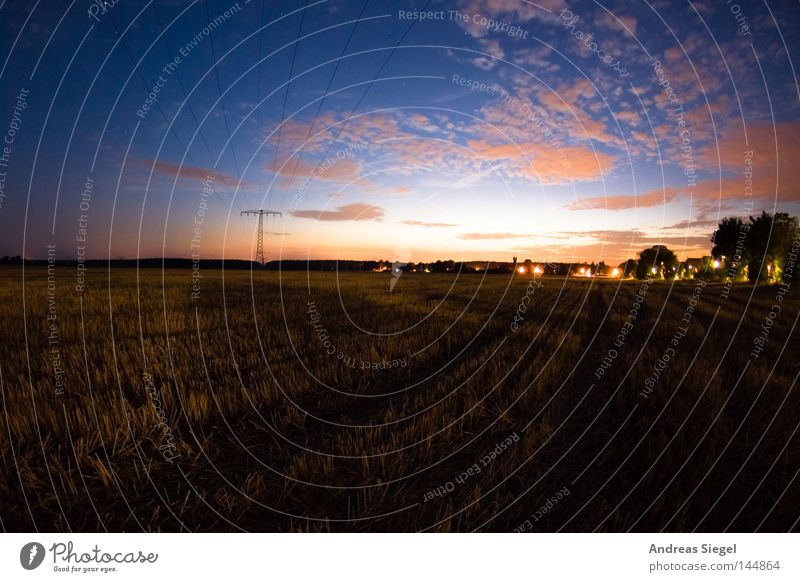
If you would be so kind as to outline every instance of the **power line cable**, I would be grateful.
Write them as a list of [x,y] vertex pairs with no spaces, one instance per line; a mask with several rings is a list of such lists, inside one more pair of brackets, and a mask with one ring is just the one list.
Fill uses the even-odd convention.
[[[415,25],[417,21],[414,19],[406,29],[385,60],[377,71],[352,109],[349,114],[340,125],[338,131],[315,168],[310,175],[315,175],[317,170],[319,169],[344,130],[350,120],[365,98],[371,88],[392,57]],[[432,0],[428,0],[420,11],[425,11]],[[282,206],[288,193],[287,189],[281,201]]]

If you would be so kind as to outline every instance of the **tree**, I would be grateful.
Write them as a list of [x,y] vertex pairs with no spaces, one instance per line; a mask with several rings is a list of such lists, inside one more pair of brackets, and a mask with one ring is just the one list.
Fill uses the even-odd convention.
[[739,217],[728,217],[719,222],[717,229],[712,236],[711,241],[714,245],[710,253],[714,259],[723,259],[726,267],[725,276],[737,279],[743,275],[747,262],[744,257],[750,224],[743,222]]
[[656,275],[662,278],[674,276],[678,263],[678,259],[674,252],[669,249],[664,245],[656,245],[652,247],[644,250],[639,253],[639,260],[637,264],[636,273],[637,278],[644,279]]
[[638,261],[633,259],[628,259],[619,265],[618,265],[623,277],[628,277],[632,276],[636,273],[637,269]]
[[717,229],[712,236],[711,241],[714,245],[711,251],[711,255],[716,259],[724,257],[733,257],[741,252],[749,225],[743,223],[741,219],[737,217],[728,217],[720,221]]
[[751,282],[779,279],[782,273],[786,254],[791,247],[793,242],[800,234],[797,217],[790,216],[786,213],[777,213],[773,216],[764,211],[759,217],[750,217],[750,223],[745,248],[744,256],[748,266],[748,277]]

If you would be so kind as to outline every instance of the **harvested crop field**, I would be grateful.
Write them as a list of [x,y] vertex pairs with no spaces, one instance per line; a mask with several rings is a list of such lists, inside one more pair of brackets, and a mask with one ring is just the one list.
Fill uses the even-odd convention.
[[2,380],[2,528],[13,531],[627,531],[784,531],[796,528],[800,516],[797,324],[800,306],[796,290],[783,287],[634,281],[406,273],[390,293],[388,273],[203,271],[193,282],[192,270],[124,269],[91,272],[81,295],[74,290],[74,270],[60,266],[49,290],[46,268],[2,268],[0,372]]

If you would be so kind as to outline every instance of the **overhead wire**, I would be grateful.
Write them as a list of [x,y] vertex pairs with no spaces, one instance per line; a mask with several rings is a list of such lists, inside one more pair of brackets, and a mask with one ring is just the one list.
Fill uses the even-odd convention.
[[[398,41],[392,49],[364,90],[360,97],[347,116],[339,126],[337,132],[322,157],[321,157],[311,175],[315,175],[343,132],[349,121],[363,101],[371,88],[395,53],[417,22],[413,20],[403,33]],[[431,2],[431,0],[427,1],[420,11],[425,11]],[[284,193],[281,203],[282,206],[288,193],[288,188]]]

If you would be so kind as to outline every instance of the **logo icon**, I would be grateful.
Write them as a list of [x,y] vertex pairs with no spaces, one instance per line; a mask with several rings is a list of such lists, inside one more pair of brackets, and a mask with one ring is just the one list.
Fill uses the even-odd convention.
[[45,557],[45,549],[42,544],[35,542],[30,542],[23,546],[20,552],[20,562],[23,568],[27,570],[33,570],[40,566]]

